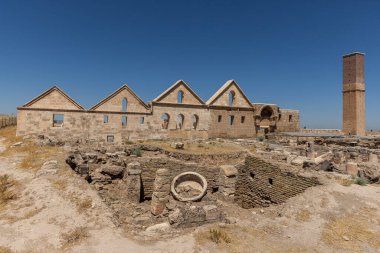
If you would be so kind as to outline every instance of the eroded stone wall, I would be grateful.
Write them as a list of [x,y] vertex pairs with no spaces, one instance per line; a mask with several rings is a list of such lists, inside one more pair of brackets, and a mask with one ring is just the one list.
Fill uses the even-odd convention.
[[247,157],[244,165],[239,168],[236,185],[235,200],[241,207],[246,208],[263,207],[268,206],[273,203],[277,204],[281,203],[294,196],[304,191],[308,188],[320,184],[316,178],[308,178],[293,174],[294,173],[282,171],[274,165],[255,157]]

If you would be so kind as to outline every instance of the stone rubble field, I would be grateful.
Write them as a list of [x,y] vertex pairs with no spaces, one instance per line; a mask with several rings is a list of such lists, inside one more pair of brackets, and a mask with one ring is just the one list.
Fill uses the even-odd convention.
[[[0,129],[0,253],[27,252],[212,252],[380,252],[380,169],[378,159],[380,154],[376,140],[352,143],[333,140],[319,140],[314,143],[289,141],[231,140],[218,139],[214,140],[180,142],[148,141],[108,147],[60,142],[46,138],[19,138],[14,136],[15,127]],[[188,176],[172,185],[172,178],[187,171],[197,172],[207,180],[206,186],[196,175]],[[268,189],[253,187],[264,175]],[[184,202],[179,199],[191,198],[202,195],[196,202]],[[255,165],[266,169],[255,171]]]

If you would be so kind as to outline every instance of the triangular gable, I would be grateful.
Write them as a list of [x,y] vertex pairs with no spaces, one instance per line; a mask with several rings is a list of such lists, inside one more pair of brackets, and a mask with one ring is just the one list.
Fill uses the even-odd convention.
[[178,91],[181,90],[184,92],[184,95],[182,104],[201,104],[201,105],[205,104],[203,100],[182,80],[179,80],[153,100],[153,102],[168,103],[177,103],[177,99]]
[[206,103],[207,105],[222,106],[229,106],[229,92],[234,90],[235,94],[234,107],[252,107],[252,104],[239,86],[234,80],[229,80],[209,99]]
[[50,109],[60,109],[79,110],[83,110],[85,109],[74,100],[70,97],[62,90],[58,87],[57,86],[53,86],[53,87],[49,89],[25,104],[21,107],[37,108]]
[[122,105],[121,107],[122,102],[121,102],[124,97],[128,98],[127,99],[127,112],[146,112],[146,110],[149,110],[149,106],[138,96],[131,90],[127,84],[124,85],[92,107],[89,111],[121,111]]

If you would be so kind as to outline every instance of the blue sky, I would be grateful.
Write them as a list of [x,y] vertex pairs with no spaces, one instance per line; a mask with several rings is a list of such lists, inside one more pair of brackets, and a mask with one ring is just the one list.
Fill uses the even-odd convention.
[[348,0],[334,1],[225,1],[221,0],[163,1],[67,1],[35,1],[1,0],[0,8],[0,113],[16,113],[16,108],[55,84],[59,86],[84,107],[89,108],[126,82],[144,101],[150,101],[179,79],[185,80],[205,101],[227,80],[235,78],[252,102],[276,103],[283,108],[299,109],[301,114],[301,127],[328,128],[340,128],[342,109],[342,55],[355,51],[366,52],[366,87],[367,129],[380,129],[380,1],[352,1]]

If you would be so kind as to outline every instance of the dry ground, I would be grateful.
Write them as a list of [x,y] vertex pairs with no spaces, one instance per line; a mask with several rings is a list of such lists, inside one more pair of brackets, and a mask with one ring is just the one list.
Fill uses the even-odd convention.
[[[15,127],[0,129],[0,253],[26,252],[136,252],[304,252],[380,252],[380,187],[376,185],[361,186],[353,184],[345,184],[339,175],[328,176],[320,175],[324,185],[308,189],[305,193],[290,199],[284,204],[262,209],[242,209],[231,203],[223,202],[229,217],[234,217],[237,222],[231,225],[217,224],[206,225],[192,230],[187,230],[188,234],[174,237],[169,240],[159,240],[160,232],[152,237],[142,237],[135,241],[123,231],[113,225],[110,211],[87,182],[71,171],[64,161],[67,148],[57,147],[37,147],[25,140],[22,146],[11,148],[10,146],[21,139],[14,136]],[[39,169],[44,162],[53,159],[58,161],[58,170],[54,172],[44,172]],[[224,149],[223,145],[200,143],[213,151]],[[203,147],[193,146],[203,151]]]

